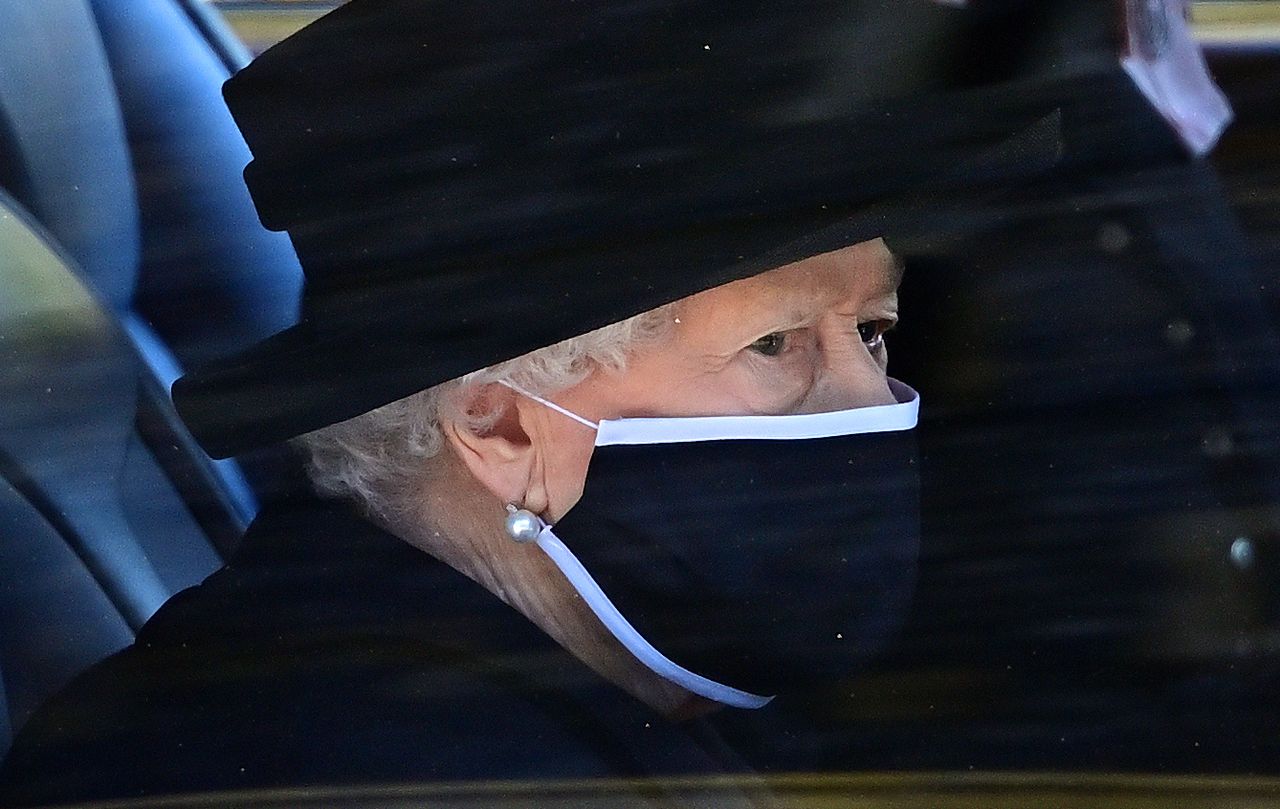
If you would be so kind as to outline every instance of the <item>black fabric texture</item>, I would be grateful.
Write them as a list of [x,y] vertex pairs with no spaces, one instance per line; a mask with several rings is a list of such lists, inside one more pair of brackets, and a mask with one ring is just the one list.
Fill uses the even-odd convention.
[[[1051,151],[1074,166],[1177,158],[1172,138],[1117,66],[1109,14],[1084,14],[1089,36],[1072,28],[1073,61],[1029,58],[1054,28],[1024,29],[1050,15],[1010,9],[1005,15],[885,0],[775,4],[740,2],[541,3],[504,12],[491,3],[355,0],[266,52],[225,86],[225,97],[254,154],[245,176],[266,226],[289,231],[307,276],[302,323],[238,355],[196,370],[174,386],[177,407],[210,454],[223,457],[334,423],[459,375],[589,331],[692,293],[875,236],[917,236],[937,223],[1001,217],[986,193],[1051,166],[1019,149],[1000,148],[1011,136],[1054,113],[1070,131]],[[954,206],[968,216],[941,215]]]
[[920,543],[919,483],[913,432],[899,431],[804,440],[733,440],[596,447],[581,500],[555,525],[556,535],[572,550],[625,618],[661,653],[694,673],[758,695],[771,696],[858,671],[906,618]]
[[307,500],[271,507],[255,522],[231,565],[170,600],[142,629],[135,644],[82,675],[23,726],[0,772],[0,805],[10,806],[248,788],[503,778],[622,776],[716,771],[742,766],[724,758],[590,671],[519,614],[466,577],[336,505]]

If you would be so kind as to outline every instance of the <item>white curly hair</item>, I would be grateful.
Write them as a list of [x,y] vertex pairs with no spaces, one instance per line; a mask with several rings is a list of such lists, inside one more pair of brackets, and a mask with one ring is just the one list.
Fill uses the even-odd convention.
[[441,417],[463,418],[475,429],[485,429],[502,417],[501,405],[479,405],[489,409],[475,410],[476,402],[491,402],[491,397],[466,396],[478,386],[506,381],[537,395],[547,396],[583,381],[596,367],[622,371],[630,354],[639,346],[656,344],[669,336],[678,304],[672,303],[605,327],[429,388],[351,419],[309,433],[293,440],[306,456],[309,477],[319,494],[353,500],[372,516],[388,521],[411,514],[433,458],[443,448]]

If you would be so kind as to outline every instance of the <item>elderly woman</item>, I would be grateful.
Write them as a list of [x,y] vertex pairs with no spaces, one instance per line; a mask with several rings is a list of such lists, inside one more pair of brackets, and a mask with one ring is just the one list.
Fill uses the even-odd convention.
[[[902,265],[888,245],[973,223],[961,192],[1042,165],[1060,150],[1051,124],[1000,147],[1046,111],[1028,102],[990,120],[1000,95],[959,86],[977,72],[944,70],[952,29],[973,30],[963,9],[876,3],[558,3],[500,13],[494,3],[355,0],[271,50],[227,83],[226,99],[255,156],[245,175],[265,225],[290,232],[308,278],[299,325],[178,382],[174,402],[210,455],[225,457],[291,438],[305,450],[322,501],[298,494],[263,510],[228,567],[172,600],[142,629],[134,646],[89,672],[29,722],[5,765],[9,803],[239,787],[386,780],[708,771],[744,766],[724,734],[737,717],[765,717],[816,681],[850,676],[894,627],[910,586],[918,535],[911,437],[918,397],[886,375],[886,332],[895,325]],[[945,109],[925,127],[904,123]],[[905,74],[896,59],[925,59]]]
[[[759,707],[766,700],[730,686],[770,679],[753,665],[779,669],[777,642],[795,656],[831,645],[841,660],[861,647],[853,627],[865,618],[866,592],[813,607],[828,594],[814,586],[825,579],[840,591],[870,589],[882,601],[885,578],[897,584],[892,559],[909,564],[915,547],[909,529],[860,531],[853,521],[867,516],[851,502],[873,498],[890,514],[904,504],[885,489],[884,467],[909,463],[901,454],[885,455],[883,444],[829,446],[815,439],[874,430],[903,430],[915,425],[915,398],[887,379],[885,333],[896,321],[899,266],[878,238],[697,294],[617,324],[472,374],[304,437],[316,483],[329,494],[357,497],[392,532],[485,586],[598,672],[665,714],[688,714],[696,695],[743,707]],[[747,668],[723,685],[683,669],[656,652],[609,602],[622,590],[651,623],[663,624],[662,612],[685,609],[709,648],[684,650],[717,670]],[[775,457],[759,473],[792,459],[801,463],[755,483],[748,450],[732,440],[721,446],[706,441],[754,438],[771,441],[764,451]],[[559,532],[596,561],[585,568],[546,526],[561,526],[598,476],[604,491],[588,490],[593,513]],[[791,592],[761,611],[733,596],[753,581]],[[840,521],[830,524],[812,508],[830,508],[819,488],[837,474]],[[691,456],[688,466],[672,469],[670,452],[636,454],[636,448],[670,442]],[[631,584],[628,566],[662,567],[670,579]],[[632,445],[620,469],[599,470],[615,442]],[[705,480],[738,461],[731,493]],[[678,617],[656,628],[678,646],[682,628]],[[843,541],[796,541],[815,530],[840,534]],[[781,510],[793,524],[782,534],[768,522]],[[701,526],[679,511],[693,511],[702,522],[725,510],[724,520]],[[588,574],[615,579],[603,593]],[[852,556],[873,567],[875,576],[849,565]],[[770,419],[780,414],[825,414],[821,418]],[[810,492],[794,490],[821,468]],[[878,542],[900,549],[877,558]],[[836,466],[822,466],[823,454],[837,453]],[[672,602],[684,591],[699,603]],[[627,543],[625,554],[607,546]],[[849,462],[864,468],[850,475]]]

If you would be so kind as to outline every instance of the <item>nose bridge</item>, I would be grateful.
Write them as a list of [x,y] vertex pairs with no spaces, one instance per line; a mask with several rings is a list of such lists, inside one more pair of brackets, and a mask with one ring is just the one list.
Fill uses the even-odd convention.
[[895,403],[896,399],[889,388],[885,372],[862,341],[856,330],[847,322],[837,322],[834,317],[823,324],[820,334],[821,357],[819,371],[806,407],[809,412],[816,412]]

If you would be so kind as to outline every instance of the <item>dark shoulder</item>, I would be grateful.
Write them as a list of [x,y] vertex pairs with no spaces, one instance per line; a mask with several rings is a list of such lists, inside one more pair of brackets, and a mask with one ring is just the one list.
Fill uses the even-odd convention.
[[121,797],[179,791],[327,783],[549,776],[638,775],[653,771],[691,771],[716,766],[680,732],[589,671],[519,614],[457,572],[333,503],[312,503],[273,510],[256,521],[232,563],[199,586],[176,595],[145,625],[134,645],[85,673],[33,717],[20,733],[0,777],[0,803]]

